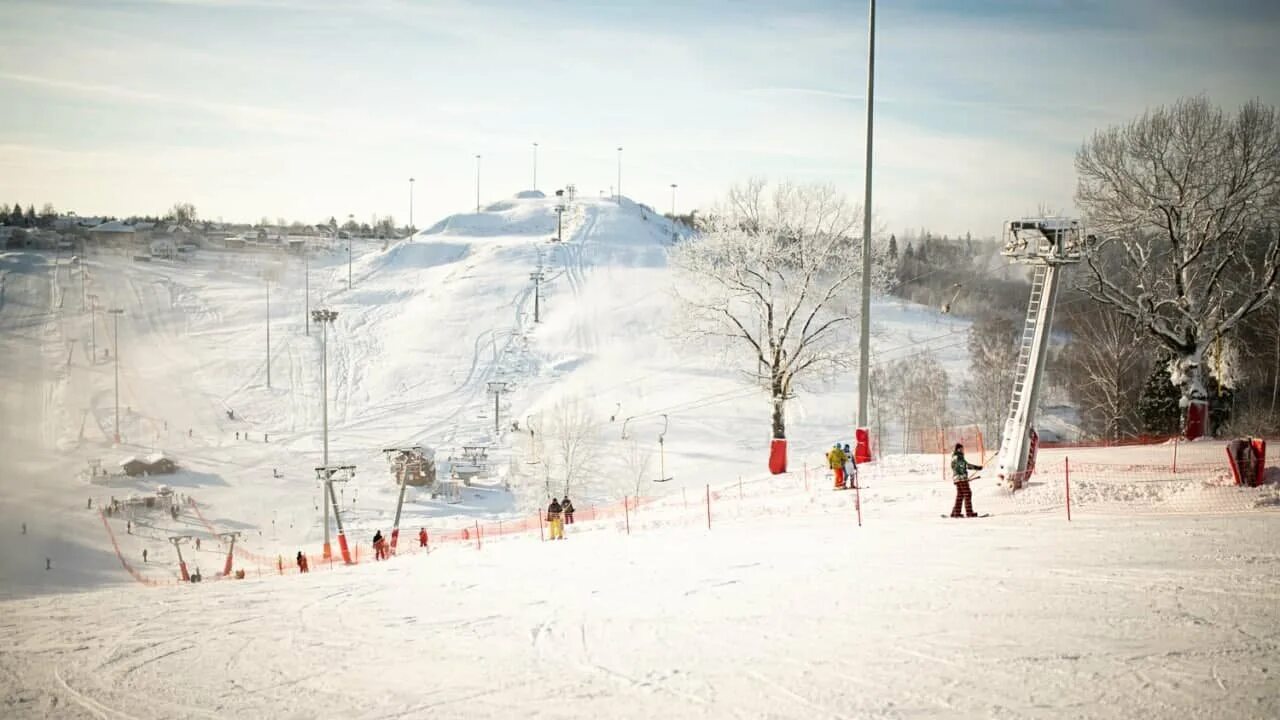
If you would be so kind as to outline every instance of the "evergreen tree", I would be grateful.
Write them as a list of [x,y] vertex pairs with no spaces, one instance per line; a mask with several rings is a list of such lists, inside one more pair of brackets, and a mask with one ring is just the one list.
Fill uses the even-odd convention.
[[1158,435],[1171,435],[1179,432],[1182,414],[1179,404],[1180,391],[1172,382],[1168,370],[1169,356],[1163,355],[1153,368],[1142,389],[1138,401],[1138,411],[1143,432]]
[[35,227],[37,223],[37,218],[34,203],[28,206],[26,214],[26,222],[28,227]]
[[892,266],[897,267],[899,258],[898,248],[895,234],[894,236],[892,233],[888,243],[887,255],[889,261]]
[[9,216],[9,211],[6,205],[0,202],[0,226],[8,224]]

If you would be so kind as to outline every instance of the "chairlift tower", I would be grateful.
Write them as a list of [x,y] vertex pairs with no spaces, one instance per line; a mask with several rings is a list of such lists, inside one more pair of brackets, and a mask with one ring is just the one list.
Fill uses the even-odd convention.
[[1022,330],[1011,402],[1004,426],[997,464],[997,477],[1012,490],[1021,489],[1034,470],[1038,438],[1034,426],[1053,317],[1063,266],[1079,263],[1083,259],[1084,238],[1078,221],[1061,218],[1039,218],[1010,221],[1005,225],[1001,253],[1015,263],[1030,265],[1034,268],[1029,304]]

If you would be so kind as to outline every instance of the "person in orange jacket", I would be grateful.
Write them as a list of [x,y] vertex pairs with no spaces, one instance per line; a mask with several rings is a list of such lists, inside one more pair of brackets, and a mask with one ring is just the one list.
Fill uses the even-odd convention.
[[420,547],[427,547],[428,541],[428,536],[427,532],[424,527],[420,529],[418,536]]

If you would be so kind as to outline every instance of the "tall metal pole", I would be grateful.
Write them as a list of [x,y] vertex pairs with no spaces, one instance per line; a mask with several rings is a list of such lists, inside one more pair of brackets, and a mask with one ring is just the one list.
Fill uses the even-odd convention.
[[90,294],[88,297],[90,303],[91,323],[90,321],[91,335],[91,350],[90,365],[96,365],[96,306],[97,294]]
[[329,496],[331,492],[331,487],[327,477],[329,464],[328,419],[327,404],[327,321],[321,320],[322,336],[322,392],[323,454],[322,464],[326,469],[326,480],[324,484],[324,540],[322,557],[327,558],[332,557],[329,526]]
[[309,257],[304,240],[303,252],[304,258],[304,325],[305,335],[309,337],[310,317],[311,317],[309,305]]
[[871,263],[871,232],[874,84],[875,28],[875,0],[869,0],[869,26],[866,141],[864,210],[862,260],[860,335],[860,350],[858,427],[866,427],[868,423],[870,315]]
[[[353,287],[352,282],[352,243],[353,239],[352,235],[352,231],[348,231],[348,287],[349,291]],[[354,224],[354,215],[349,213],[349,222]]]
[[475,154],[476,162],[476,213],[480,213],[480,175],[481,155],[479,154]]
[[414,229],[413,214],[414,216],[414,204],[413,191],[415,179],[412,177],[409,178],[409,227],[410,235],[412,236]]
[[537,153],[538,143],[534,141],[533,146],[533,184],[532,189],[536,191],[537,189]]
[[266,283],[266,348],[267,352],[266,357],[266,373],[267,387],[271,389],[271,355],[270,332],[270,280],[268,279]]
[[621,154],[623,149],[620,145],[617,149],[617,183],[616,202],[620,203],[622,194],[621,177]]
[[671,214],[673,219],[675,218],[676,204],[676,194],[677,184],[673,183],[670,186],[672,191],[671,196]]
[[113,333],[114,377],[115,416],[114,433],[115,444],[119,445],[121,441],[120,430],[119,397],[119,356],[118,333],[118,318],[123,313],[123,309],[117,308],[113,308],[107,311],[113,315]]

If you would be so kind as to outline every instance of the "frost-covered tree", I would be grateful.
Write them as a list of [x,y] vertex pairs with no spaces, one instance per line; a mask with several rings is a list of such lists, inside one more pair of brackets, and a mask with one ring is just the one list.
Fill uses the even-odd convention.
[[1097,238],[1087,258],[1086,292],[1098,301],[1115,308],[1171,352],[1170,381],[1179,388],[1181,407],[1207,400],[1206,353],[1218,337],[1231,333],[1243,320],[1264,306],[1274,291],[1280,271],[1280,235],[1275,228],[1280,216],[1280,120],[1274,107],[1251,101],[1232,116],[1199,97],[1152,109],[1130,123],[1096,132],[1076,154],[1077,200]]
[[198,221],[198,214],[194,204],[187,202],[177,202],[170,209],[167,218],[179,225],[191,225]]
[[687,278],[677,293],[695,338],[725,341],[741,361],[742,368],[769,393],[773,439],[786,438],[785,405],[805,379],[849,364],[857,355],[841,333],[852,326],[857,315],[851,306],[861,268],[861,252],[850,234],[860,221],[860,209],[829,186],[781,184],[768,193],[762,180],[731,188],[726,205],[698,236],[674,249],[672,260]]

